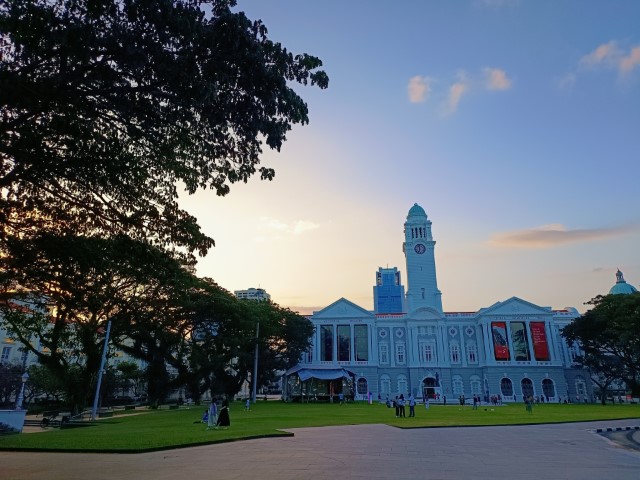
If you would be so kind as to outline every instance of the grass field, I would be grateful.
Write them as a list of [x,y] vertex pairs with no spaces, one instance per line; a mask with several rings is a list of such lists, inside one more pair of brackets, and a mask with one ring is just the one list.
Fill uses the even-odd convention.
[[231,426],[228,430],[206,430],[206,425],[198,422],[207,406],[183,408],[176,410],[138,410],[82,426],[61,429],[53,428],[41,433],[26,433],[0,436],[0,450],[36,450],[133,453],[288,434],[281,429],[338,425],[370,424],[375,423],[405,428],[448,426],[478,426],[573,422],[594,420],[635,419],[634,425],[640,421],[640,405],[569,405],[547,404],[534,406],[532,415],[526,412],[523,404],[506,405],[498,407],[482,406],[476,411],[469,407],[432,405],[427,412],[422,405],[416,406],[416,418],[395,418],[395,410],[379,404],[353,403],[341,406],[336,404],[292,404],[271,401],[256,403],[248,413],[240,403],[233,403],[230,410]]

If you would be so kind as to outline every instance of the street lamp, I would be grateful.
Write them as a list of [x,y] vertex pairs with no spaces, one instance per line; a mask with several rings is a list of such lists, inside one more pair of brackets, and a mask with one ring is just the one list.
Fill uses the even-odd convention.
[[29,374],[25,371],[21,377],[21,381],[22,383],[20,392],[17,398],[15,409],[16,410],[21,410],[24,397],[24,393],[25,385],[29,378]]

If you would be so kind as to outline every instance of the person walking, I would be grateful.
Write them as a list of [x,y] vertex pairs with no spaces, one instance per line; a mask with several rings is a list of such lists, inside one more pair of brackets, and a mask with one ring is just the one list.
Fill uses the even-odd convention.
[[430,404],[429,397],[427,396],[425,396],[424,400],[425,410],[429,411]]
[[403,418],[407,417],[406,416],[405,404],[406,405],[405,399],[403,394],[401,394],[399,398],[400,413],[400,417]]

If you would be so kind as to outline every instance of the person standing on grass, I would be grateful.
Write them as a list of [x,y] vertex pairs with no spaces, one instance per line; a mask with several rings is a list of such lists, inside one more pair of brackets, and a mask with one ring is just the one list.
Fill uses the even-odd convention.
[[345,393],[341,392],[339,394],[339,405],[343,405],[344,403],[344,394]]
[[399,398],[399,405],[400,409],[399,413],[401,418],[405,418],[406,416],[405,404],[406,405],[405,399],[403,394],[401,394]]
[[425,395],[424,401],[425,409],[426,410],[428,411],[430,406],[429,402],[429,398],[428,395]]
[[250,411],[250,398],[247,398],[246,400],[245,407],[245,411]]
[[409,417],[415,417],[415,406],[416,402],[414,397],[412,393],[409,397],[408,401],[409,403],[409,408],[410,412]]
[[222,408],[220,410],[216,424],[216,428],[221,427],[224,429],[228,428],[230,425],[229,407],[229,403],[227,399],[225,399],[222,404]]
[[209,405],[207,424],[207,429],[210,429],[215,427],[218,419],[218,410],[217,405],[215,401],[216,400],[212,398],[210,406]]

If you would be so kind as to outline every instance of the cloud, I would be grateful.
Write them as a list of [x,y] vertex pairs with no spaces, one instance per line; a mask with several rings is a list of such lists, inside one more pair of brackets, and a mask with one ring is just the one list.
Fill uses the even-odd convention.
[[594,51],[586,55],[581,59],[580,63],[587,66],[610,65],[615,64],[617,60],[620,56],[620,52],[614,40],[597,47]]
[[619,70],[623,75],[630,72],[637,67],[640,66],[640,46],[635,46],[637,47],[633,47],[628,55],[620,59],[618,66]]
[[463,79],[451,85],[449,89],[449,93],[446,106],[446,113],[451,114],[456,112],[460,101],[463,95],[468,91],[469,87],[465,80]]
[[627,51],[619,47],[617,43],[613,40],[605,44],[600,45],[593,51],[580,59],[580,65],[592,68],[597,68],[614,69],[618,71],[620,75],[624,75],[628,74],[640,66],[640,46],[633,46]]
[[502,248],[523,248],[534,249],[551,248],[562,245],[593,241],[620,236],[635,232],[640,230],[640,225],[631,225],[609,228],[585,229],[577,229],[571,230],[560,224],[551,224],[529,229],[499,233],[492,236],[488,242],[490,246]]
[[506,90],[511,88],[511,80],[507,76],[505,71],[501,69],[495,68],[484,68],[485,80],[485,84],[487,89],[492,90]]
[[258,241],[265,241],[268,239],[281,239],[284,235],[295,236],[300,235],[308,231],[320,228],[320,225],[308,220],[300,220],[290,223],[285,223],[277,219],[269,217],[261,217],[260,222],[261,230],[263,233],[255,238]]
[[407,87],[408,91],[409,99],[411,103],[420,103],[424,102],[427,98],[430,92],[430,88],[429,79],[425,77],[419,75],[411,78]]
[[563,76],[557,80],[557,86],[561,89],[565,89],[569,90],[573,88],[576,83],[577,79],[577,77],[575,73],[568,73]]

